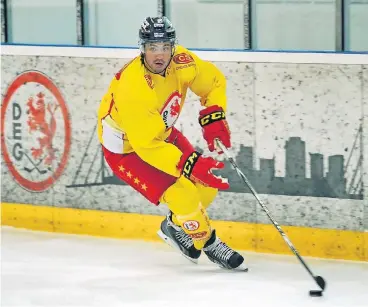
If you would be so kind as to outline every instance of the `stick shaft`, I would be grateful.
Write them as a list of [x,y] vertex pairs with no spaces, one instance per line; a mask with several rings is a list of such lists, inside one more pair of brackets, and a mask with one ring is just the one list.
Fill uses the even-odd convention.
[[291,250],[302,264],[315,281],[315,276],[311,270],[300,255],[288,237],[279,225],[272,216],[267,207],[260,198],[248,179],[244,174],[239,168],[236,163],[233,157],[229,153],[225,146],[221,142],[217,140],[216,145],[221,149],[228,160],[236,171],[239,176],[250,190],[272,223],[278,231]]

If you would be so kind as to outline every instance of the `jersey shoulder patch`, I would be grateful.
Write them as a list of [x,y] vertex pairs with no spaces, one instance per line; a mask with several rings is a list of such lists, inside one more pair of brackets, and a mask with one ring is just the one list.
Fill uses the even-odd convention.
[[175,55],[174,54],[173,61],[177,64],[188,64],[195,61],[194,60],[193,57],[188,53],[183,52]]
[[[176,73],[180,73],[180,75],[185,75],[189,74],[186,79],[194,77],[196,64],[195,58],[192,55],[190,51],[182,46],[178,46],[174,55],[172,59],[172,62]],[[190,68],[192,69],[187,69]]]

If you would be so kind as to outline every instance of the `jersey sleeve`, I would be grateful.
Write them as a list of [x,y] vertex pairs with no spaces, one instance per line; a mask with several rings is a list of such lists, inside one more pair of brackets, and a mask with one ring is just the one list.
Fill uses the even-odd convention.
[[121,82],[114,98],[119,117],[119,124],[126,135],[132,147],[139,157],[147,163],[164,172],[176,177],[180,177],[180,172],[176,167],[183,153],[175,146],[167,142],[163,139],[163,135],[165,135],[166,127],[159,112],[152,106],[154,103],[149,95],[145,95],[146,91],[139,87],[133,82]]
[[217,105],[221,107],[226,111],[227,106],[226,89],[226,81],[225,77],[221,71],[211,62],[202,60],[196,55],[188,50],[188,52],[194,60],[196,65],[196,73],[194,78],[190,84],[190,88],[197,96],[201,97],[201,104],[206,107]]

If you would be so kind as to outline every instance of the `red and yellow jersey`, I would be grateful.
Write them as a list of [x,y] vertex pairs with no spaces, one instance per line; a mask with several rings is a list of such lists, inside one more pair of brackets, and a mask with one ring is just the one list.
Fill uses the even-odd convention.
[[135,151],[145,162],[171,175],[179,177],[180,173],[177,166],[182,153],[175,145],[165,142],[171,131],[171,127],[175,124],[183,107],[188,88],[201,98],[201,105],[206,106],[219,105],[226,111],[226,81],[224,76],[212,63],[202,60],[193,53],[181,46],[176,46],[175,52],[164,76],[149,72],[141,62],[140,55],[127,64],[123,68],[113,79],[107,92],[100,103],[98,113],[98,136],[101,143],[106,149],[115,153],[127,153]]

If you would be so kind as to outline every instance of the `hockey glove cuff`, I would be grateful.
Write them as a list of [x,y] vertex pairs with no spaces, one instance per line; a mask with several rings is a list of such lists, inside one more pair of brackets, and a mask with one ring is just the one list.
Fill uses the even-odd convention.
[[[209,150],[212,152],[215,150],[215,139],[219,139],[226,148],[230,148],[231,146],[230,136],[230,132],[228,124],[226,120],[225,113],[221,107],[217,106],[211,106],[199,112],[199,124],[201,125],[202,129],[203,136],[208,145]],[[218,149],[220,154],[222,151]]]
[[216,160],[210,157],[206,157],[202,156],[198,151],[194,151],[192,152],[188,152],[183,154],[179,162],[178,167],[181,171],[184,176],[193,182],[197,183],[214,188],[224,190],[229,188],[229,185],[226,179],[216,176],[212,173],[212,169],[224,169],[224,163]]

